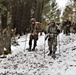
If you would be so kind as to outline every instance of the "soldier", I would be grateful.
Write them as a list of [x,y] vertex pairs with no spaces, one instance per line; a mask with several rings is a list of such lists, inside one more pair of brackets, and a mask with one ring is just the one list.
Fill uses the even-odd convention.
[[57,27],[54,20],[51,20],[50,23],[46,29],[47,37],[46,35],[45,41],[48,37],[48,41],[49,51],[50,51],[48,55],[48,56],[52,54],[53,56],[54,57],[55,57],[55,53],[57,49],[56,47],[57,45],[57,36],[60,32],[60,31]]
[[64,30],[64,34],[69,35],[70,35],[70,31],[71,21],[70,22],[67,18],[62,24],[62,26]]
[[[35,46],[36,48],[38,38],[39,28],[37,24],[35,19],[33,17],[31,20],[31,21],[30,34],[31,32],[29,42],[29,49],[27,50],[32,51],[30,50],[35,51]],[[34,44],[33,49],[31,49],[32,47],[32,40],[34,40]]]

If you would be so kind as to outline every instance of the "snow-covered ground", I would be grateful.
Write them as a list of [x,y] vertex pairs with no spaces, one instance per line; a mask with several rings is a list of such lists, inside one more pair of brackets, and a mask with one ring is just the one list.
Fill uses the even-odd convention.
[[[64,34],[62,33],[60,34],[59,34],[58,38],[57,53],[56,52],[57,59],[55,59],[55,60],[50,57],[52,56],[48,56],[48,52],[49,52],[48,48],[47,41],[44,41],[45,36],[44,34],[41,36],[39,36],[39,39],[37,43],[36,51],[32,52],[27,51],[26,48],[30,47],[28,46],[29,34],[26,36],[27,35],[21,36],[21,38],[17,40],[20,45],[21,46],[13,46],[13,45],[11,46],[12,50],[12,54],[10,54],[6,57],[8,58],[1,59],[0,57],[0,75],[76,75],[76,34],[72,34],[69,36],[62,35]],[[45,59],[44,56],[44,48],[45,50]],[[44,47],[45,45],[45,49]]]

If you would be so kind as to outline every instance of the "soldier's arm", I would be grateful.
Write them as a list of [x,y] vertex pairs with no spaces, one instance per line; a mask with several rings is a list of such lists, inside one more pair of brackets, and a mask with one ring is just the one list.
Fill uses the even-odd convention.
[[47,38],[51,35],[47,34],[45,36],[45,40],[47,40]]
[[47,26],[44,32],[46,34],[50,33],[49,32],[49,26]]
[[32,31],[32,26],[30,25],[28,29],[26,30],[31,33]]
[[59,27],[57,25],[57,34],[59,34],[61,32]]

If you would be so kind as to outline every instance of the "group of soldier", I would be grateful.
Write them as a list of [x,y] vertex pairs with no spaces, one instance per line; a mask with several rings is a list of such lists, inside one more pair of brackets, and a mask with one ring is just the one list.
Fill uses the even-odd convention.
[[[48,56],[54,55],[52,56],[55,57],[55,54],[57,50],[57,37],[59,33],[63,30],[64,32],[64,34],[69,35],[70,35],[70,28],[72,28],[72,30],[76,30],[74,29],[75,27],[74,26],[76,25],[72,25],[75,23],[72,24],[70,20],[69,22],[68,18],[67,20],[63,21],[61,25],[59,24],[57,25],[54,20],[50,20],[50,22],[46,28],[45,27],[44,33],[46,34],[45,41],[48,39],[49,55],[48,53]],[[35,51],[35,49],[37,45],[38,36],[39,32],[42,32],[40,26],[39,27],[40,23],[41,22],[36,22],[35,18],[32,18],[30,22],[31,22],[30,30],[30,34],[29,45],[28,51]],[[34,44],[32,42],[34,39]],[[32,49],[32,44],[33,44],[33,48]]]
[[63,31],[64,29],[64,34],[69,35],[71,34],[69,33],[76,33],[76,23],[72,22],[67,19],[62,22],[62,26],[61,27]]

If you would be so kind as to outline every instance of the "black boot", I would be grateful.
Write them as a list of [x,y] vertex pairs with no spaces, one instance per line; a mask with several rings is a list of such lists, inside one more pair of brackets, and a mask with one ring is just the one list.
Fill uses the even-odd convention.
[[29,51],[31,51],[31,46],[28,48],[26,49]]
[[48,55],[49,56],[51,56],[52,52],[51,50]]
[[31,48],[29,48],[28,51],[31,51]]
[[32,41],[30,38],[29,45],[28,51],[31,51]]
[[55,59],[56,57],[56,55],[52,55],[52,58]]
[[56,57],[55,52],[52,53],[52,58],[55,59]]
[[35,47],[33,47],[32,51],[35,51]]
[[34,45],[32,51],[35,51],[35,49],[37,42],[38,41],[34,40]]

